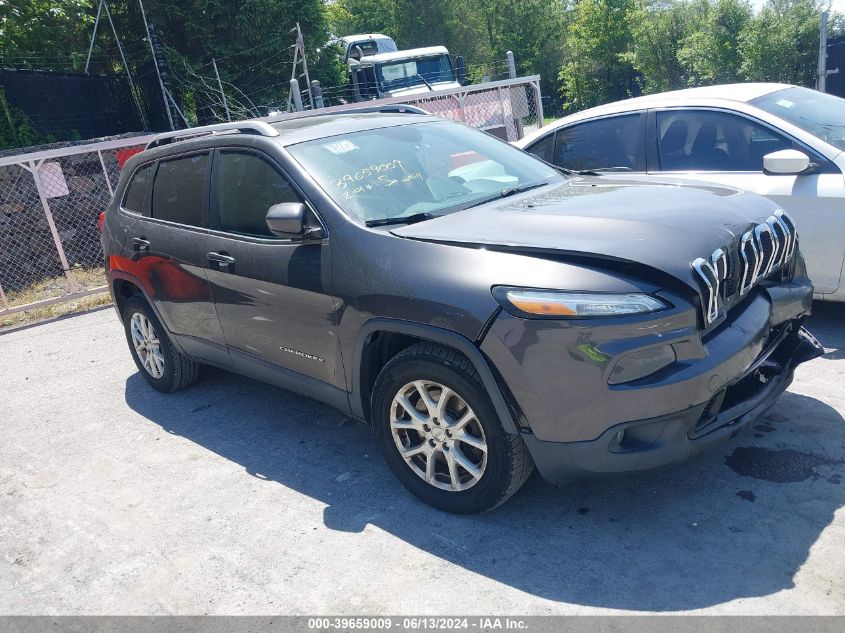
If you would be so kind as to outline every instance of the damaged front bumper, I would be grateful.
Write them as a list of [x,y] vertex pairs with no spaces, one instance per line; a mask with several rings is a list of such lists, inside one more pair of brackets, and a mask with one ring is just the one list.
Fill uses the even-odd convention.
[[580,442],[549,442],[539,440],[528,432],[523,437],[539,471],[550,482],[561,485],[590,476],[654,468],[684,460],[714,445],[732,438],[752,421],[767,411],[792,382],[795,366],[825,353],[823,347],[802,327],[798,326],[783,335],[778,343],[770,348],[737,380],[717,393],[706,403],[669,415],[623,423],[610,428],[595,440]]
[[[596,323],[553,321],[531,321],[502,315],[492,327],[481,347],[503,377],[513,409],[521,424],[523,438],[541,474],[552,483],[562,484],[591,475],[642,470],[681,461],[735,435],[751,421],[766,411],[791,383],[796,366],[824,353],[823,347],[801,326],[811,307],[812,284],[804,277],[752,293],[718,328],[702,337],[694,322],[694,310],[674,300],[675,311],[666,311],[637,320],[619,320]],[[622,354],[657,345],[672,345],[677,361],[652,375],[626,384],[612,385],[608,379]]]

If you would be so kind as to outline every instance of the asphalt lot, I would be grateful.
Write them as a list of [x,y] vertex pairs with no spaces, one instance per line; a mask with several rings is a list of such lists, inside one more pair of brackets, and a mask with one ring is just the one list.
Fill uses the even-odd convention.
[[209,369],[191,389],[167,397],[148,388],[132,364],[118,320],[111,308],[0,334],[0,613],[5,614],[506,614],[658,612],[690,611],[754,614],[845,614],[845,306],[818,305],[810,326],[829,353],[799,368],[796,381],[771,412],[727,445],[677,468],[556,489],[535,476],[503,508],[479,517],[454,517],[429,508],[408,495],[384,465],[367,428],[318,403],[245,378]]

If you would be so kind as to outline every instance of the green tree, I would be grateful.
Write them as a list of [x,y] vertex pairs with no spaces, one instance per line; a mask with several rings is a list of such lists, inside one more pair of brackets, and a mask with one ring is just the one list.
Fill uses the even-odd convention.
[[684,87],[687,82],[686,71],[679,58],[680,44],[684,39],[690,26],[690,11],[687,3],[670,0],[636,0],[629,10],[627,16],[631,31],[630,50],[623,56],[641,75],[642,92],[653,93]]
[[741,59],[740,72],[743,78],[752,81],[772,81],[792,83],[808,86],[813,86],[817,63],[819,28],[819,8],[814,0],[769,0],[760,12],[745,24],[739,38],[739,48]]
[[92,0],[64,0],[58,4],[55,0],[15,0],[11,2],[0,2],[0,62],[4,66],[14,68],[65,71],[81,69],[87,56],[87,40],[90,36],[96,13],[96,7]]
[[697,0],[689,5],[690,22],[694,25],[680,43],[678,58],[688,75],[688,84],[693,85],[705,85],[735,82],[741,80],[741,59],[738,44],[740,36],[752,18],[751,7],[747,0]]
[[213,102],[217,97],[216,81],[209,64],[213,57],[218,60],[218,68],[230,100],[250,112],[255,105],[280,106],[286,101],[291,70],[294,35],[291,30],[298,20],[303,31],[312,79],[319,79],[328,85],[333,85],[340,81],[338,66],[322,56],[329,36],[325,4],[320,0],[148,0],[145,4],[149,21],[154,24],[173,70],[175,87],[187,97],[202,100],[203,95]]
[[5,92],[0,87],[0,149],[15,148],[56,141],[54,137],[40,134],[34,129],[30,120],[21,110],[8,103],[5,97]]
[[627,55],[632,39],[627,17],[632,7],[632,0],[582,0],[575,6],[573,19],[567,29],[565,57],[559,76],[565,107],[571,110],[583,109],[629,96],[634,80],[634,72]]
[[[558,75],[564,54],[568,5],[565,0],[477,0],[464,5],[473,13],[483,18],[478,49],[474,58],[467,57],[477,63],[487,63],[493,76],[503,76],[507,50],[514,52],[518,74],[540,74],[544,93],[553,94],[557,93]],[[461,24],[470,24],[468,17],[461,20]]]

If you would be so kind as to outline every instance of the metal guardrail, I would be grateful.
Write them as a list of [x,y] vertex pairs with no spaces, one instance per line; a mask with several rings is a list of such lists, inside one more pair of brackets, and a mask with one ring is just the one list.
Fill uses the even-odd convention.
[[[0,317],[106,291],[103,275],[89,274],[103,268],[103,257],[97,223],[100,212],[108,207],[124,161],[161,135],[152,134],[22,154],[0,158]],[[415,95],[323,108],[318,113],[324,114],[392,104],[414,105],[436,115],[454,119],[512,141],[544,123],[538,75]],[[314,115],[314,110],[259,119],[264,122]],[[40,299],[33,301],[32,288],[37,288]]]

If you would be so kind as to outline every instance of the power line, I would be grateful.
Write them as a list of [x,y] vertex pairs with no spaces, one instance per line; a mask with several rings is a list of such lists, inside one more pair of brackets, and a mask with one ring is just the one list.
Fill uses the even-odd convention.
[[[284,34],[271,39],[252,47],[223,56],[215,58],[219,62],[228,58],[252,51],[270,44],[274,42],[288,37],[290,33],[297,29],[294,27]],[[209,62],[198,67],[198,69],[204,68],[212,64]]]

